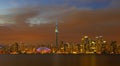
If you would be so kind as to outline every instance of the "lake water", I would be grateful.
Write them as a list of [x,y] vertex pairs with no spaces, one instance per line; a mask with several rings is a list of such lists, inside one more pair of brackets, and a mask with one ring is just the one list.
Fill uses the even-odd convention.
[[0,66],[120,66],[120,55],[0,55]]

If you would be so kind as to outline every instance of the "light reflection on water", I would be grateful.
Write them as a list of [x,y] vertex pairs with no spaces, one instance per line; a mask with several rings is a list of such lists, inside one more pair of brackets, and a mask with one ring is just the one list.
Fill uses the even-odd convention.
[[120,56],[118,55],[0,55],[0,66],[120,66],[120,58],[119,60]]
[[80,66],[97,66],[96,61],[96,56],[92,55],[88,55],[88,56],[85,55],[81,57],[80,60],[81,63]]

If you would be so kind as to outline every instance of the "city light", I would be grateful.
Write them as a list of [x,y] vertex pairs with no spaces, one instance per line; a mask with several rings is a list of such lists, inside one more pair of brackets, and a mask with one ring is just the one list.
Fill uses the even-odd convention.
[[[108,42],[105,40],[104,41],[104,37],[101,37],[100,39],[100,37],[93,40],[92,38],[88,38],[88,36],[84,36],[80,41],[79,43],[75,42],[62,42],[64,41],[60,42],[62,43],[58,42],[58,47],[55,47],[57,46],[53,44],[53,45],[50,44],[49,46],[48,44],[41,46],[43,45],[40,45],[36,46],[23,43],[19,42],[21,43],[17,43],[17,42],[13,44],[11,44],[7,46],[8,45],[4,46],[0,45],[0,54],[120,54],[120,47],[119,43],[118,45],[116,41]],[[97,39],[99,40],[96,40]]]

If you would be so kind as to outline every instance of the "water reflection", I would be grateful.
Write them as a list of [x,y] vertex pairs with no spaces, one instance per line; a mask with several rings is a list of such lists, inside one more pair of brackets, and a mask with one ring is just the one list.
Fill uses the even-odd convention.
[[0,66],[120,66],[120,58],[119,60],[120,56],[118,55],[0,55]]
[[96,61],[96,56],[92,55],[89,55],[87,56],[84,55],[80,57],[80,62],[81,62],[80,66],[97,66]]

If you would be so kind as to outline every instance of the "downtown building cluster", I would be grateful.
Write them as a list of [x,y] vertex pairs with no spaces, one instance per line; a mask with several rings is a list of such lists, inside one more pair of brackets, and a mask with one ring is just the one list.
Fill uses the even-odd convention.
[[0,54],[120,54],[120,45],[115,41],[108,42],[104,40],[102,36],[99,36],[94,39],[94,40],[88,37],[89,36],[85,36],[80,40],[79,44],[78,42],[63,42],[65,41],[58,42],[58,45],[57,46],[53,44],[49,44],[41,45],[35,44],[31,45],[23,43],[17,43],[16,41],[16,43],[4,46],[1,45],[0,48]]
[[103,39],[103,36],[99,36],[94,39],[94,40],[88,37],[89,36],[84,36],[81,40],[81,42],[80,43],[72,42],[68,43],[64,43],[62,42],[59,46],[59,50],[57,52],[61,54],[61,53],[66,54],[120,54],[120,45],[116,43],[118,42],[116,41],[114,41],[108,42]]

